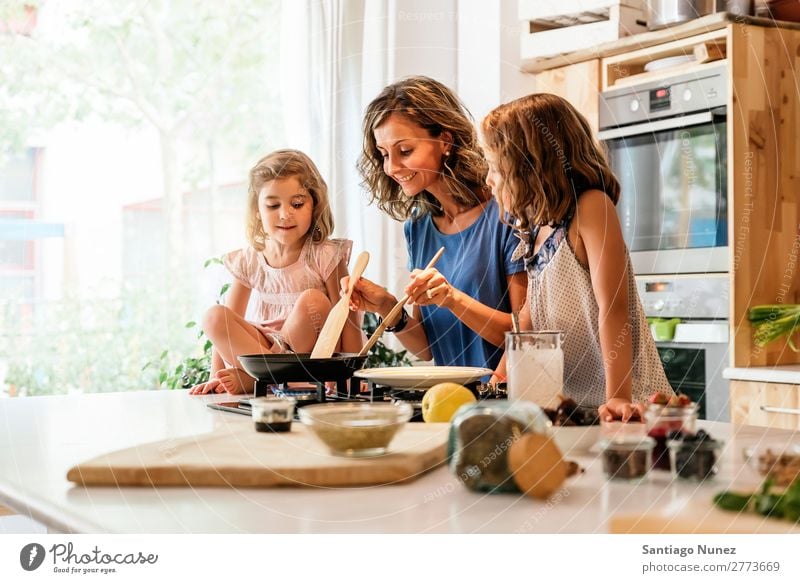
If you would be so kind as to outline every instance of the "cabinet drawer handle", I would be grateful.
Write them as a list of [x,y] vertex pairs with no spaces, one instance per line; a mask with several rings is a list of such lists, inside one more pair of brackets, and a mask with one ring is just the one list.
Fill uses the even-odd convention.
[[800,409],[794,408],[773,407],[769,406],[764,406],[760,406],[761,411],[771,413],[778,413],[787,414],[800,415]]

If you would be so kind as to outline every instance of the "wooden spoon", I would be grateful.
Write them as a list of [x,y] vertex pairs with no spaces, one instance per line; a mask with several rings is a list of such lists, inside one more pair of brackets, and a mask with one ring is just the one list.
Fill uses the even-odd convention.
[[311,353],[311,358],[331,358],[341,334],[349,313],[349,301],[356,283],[363,273],[369,261],[369,253],[365,251],[358,254],[348,288],[331,310],[328,316]]

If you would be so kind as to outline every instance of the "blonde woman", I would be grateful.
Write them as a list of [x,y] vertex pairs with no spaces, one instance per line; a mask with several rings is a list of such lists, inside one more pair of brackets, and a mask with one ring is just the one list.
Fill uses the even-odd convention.
[[[518,242],[511,228],[500,222],[498,206],[484,182],[487,166],[478,145],[476,132],[468,112],[449,88],[432,79],[418,75],[386,87],[367,107],[363,125],[363,151],[357,166],[374,203],[392,218],[403,222],[412,280],[405,292],[412,296],[413,313],[402,312],[397,321],[388,323],[402,344],[419,357],[440,364],[496,368],[503,351],[504,333],[511,328],[510,311],[520,309],[524,301],[526,282],[523,263],[510,258]],[[351,307],[374,312],[384,318],[398,299],[376,283],[361,279],[356,285]],[[435,269],[420,270],[442,245],[447,249]]]

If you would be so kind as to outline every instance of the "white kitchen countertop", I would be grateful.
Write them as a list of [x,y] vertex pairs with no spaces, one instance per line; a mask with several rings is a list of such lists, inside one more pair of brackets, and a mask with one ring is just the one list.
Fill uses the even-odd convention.
[[205,433],[236,423],[252,423],[248,417],[207,409],[207,402],[231,399],[227,396],[190,396],[184,391],[152,391],[142,392],[0,399],[0,502],[40,522],[53,531],[95,533],[501,533],[585,533],[608,532],[610,518],[616,515],[649,512],[668,506],[686,513],[696,504],[710,512],[712,495],[728,486],[755,489],[762,480],[741,459],[742,448],[755,442],[800,439],[800,433],[706,421],[699,424],[725,443],[720,473],[714,481],[700,483],[672,481],[668,473],[652,471],[648,480],[637,484],[609,482],[603,477],[600,458],[595,455],[575,458],[587,471],[568,481],[565,488],[549,501],[539,501],[515,494],[489,495],[470,492],[443,466],[412,482],[400,485],[335,489],[283,488],[81,487],[65,480],[69,467],[103,453],[147,442]]
[[758,367],[726,368],[723,372],[723,378],[731,380],[765,382],[789,384],[795,384],[800,385],[800,365],[776,365],[778,366]]

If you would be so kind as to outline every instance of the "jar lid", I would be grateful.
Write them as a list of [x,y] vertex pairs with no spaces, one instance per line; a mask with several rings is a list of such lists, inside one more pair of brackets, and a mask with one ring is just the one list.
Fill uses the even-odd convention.
[[261,397],[250,399],[251,408],[254,410],[281,410],[288,409],[295,406],[296,402],[294,398],[270,396],[272,397]]
[[609,449],[619,451],[627,451],[650,450],[655,446],[655,440],[650,437],[622,436],[602,439],[597,443],[602,451]]
[[700,451],[706,451],[720,449],[724,444],[723,440],[713,439],[708,439],[704,440],[667,440],[667,446],[671,449],[677,449],[684,448]]
[[690,412],[695,412],[698,408],[698,403],[694,402],[683,406],[659,404],[655,403],[648,403],[647,406],[646,411],[667,415],[681,415]]

